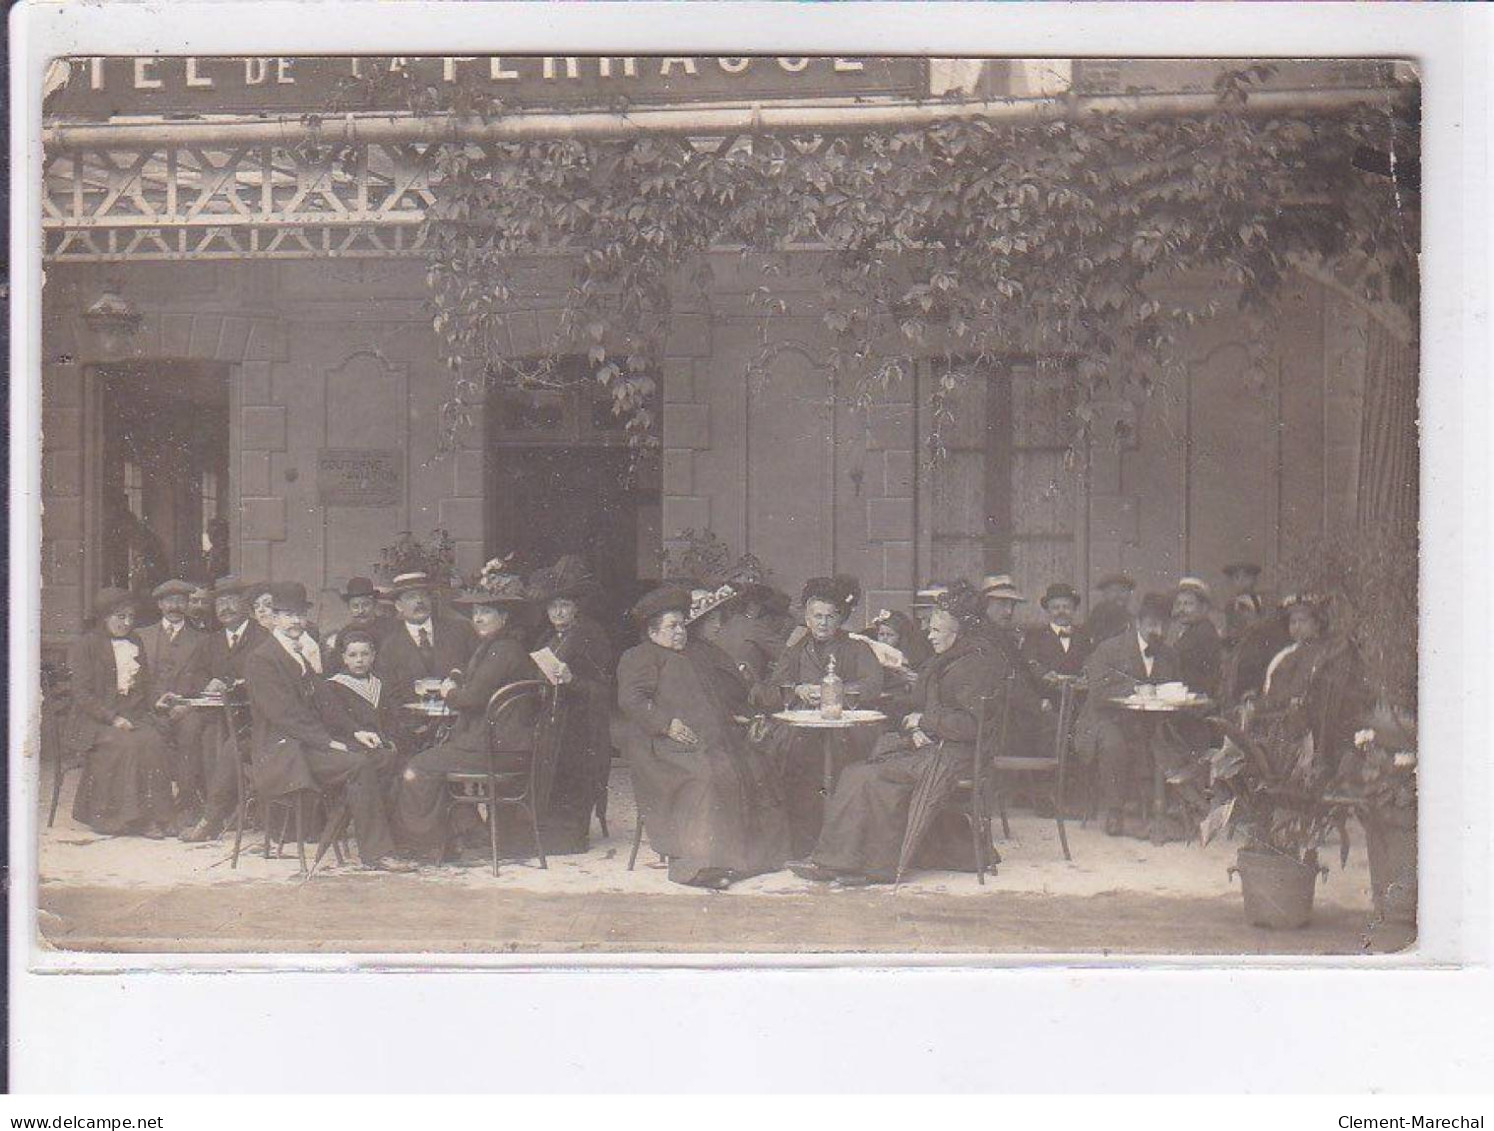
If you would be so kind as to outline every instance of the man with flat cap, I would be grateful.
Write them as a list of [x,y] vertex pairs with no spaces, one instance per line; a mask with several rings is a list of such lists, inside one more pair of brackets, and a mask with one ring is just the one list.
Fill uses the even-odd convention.
[[393,858],[394,845],[385,804],[383,777],[387,752],[384,748],[352,747],[332,735],[321,718],[322,662],[320,649],[305,631],[308,600],[305,587],[297,582],[276,582],[269,587],[274,629],[245,661],[244,669],[254,718],[253,767],[257,789],[264,798],[284,797],[300,791],[320,791],[343,787],[363,865],[377,870],[412,871],[413,865]]
[[[236,810],[238,799],[238,773],[232,745],[227,741],[226,721],[220,711],[193,711],[184,724],[183,742],[188,752],[197,751],[197,760],[186,763],[203,798],[201,818],[181,834],[184,841],[197,842],[217,839]],[[242,581],[230,576],[219,579],[212,592],[216,628],[203,643],[199,658],[194,696],[219,694],[243,680],[245,660],[270,634],[251,617]]]
[[1172,759],[1172,746],[1154,739],[1155,730],[1139,713],[1128,711],[1112,702],[1134,694],[1140,685],[1170,682],[1178,678],[1176,657],[1164,641],[1171,612],[1171,602],[1164,594],[1146,594],[1129,630],[1096,645],[1083,670],[1089,691],[1078,722],[1076,748],[1081,757],[1096,761],[1101,803],[1107,836],[1120,836],[1124,831],[1124,806],[1137,779],[1151,766],[1153,757]]
[[202,801],[196,776],[189,764],[195,760],[196,752],[190,749],[191,734],[183,735],[183,729],[193,709],[175,703],[176,699],[194,693],[198,680],[199,654],[206,636],[187,622],[187,610],[194,586],[184,580],[172,579],[159,584],[152,593],[161,615],[159,623],[141,629],[138,634],[145,651],[145,662],[152,675],[152,689],[165,743],[170,776],[176,792],[178,826],[190,827],[199,819]]
[[1096,589],[1100,594],[1084,624],[1086,635],[1092,645],[1096,645],[1127,630],[1131,625],[1133,617],[1132,598],[1135,588],[1135,581],[1126,573],[1111,573],[1100,578],[1096,584]]

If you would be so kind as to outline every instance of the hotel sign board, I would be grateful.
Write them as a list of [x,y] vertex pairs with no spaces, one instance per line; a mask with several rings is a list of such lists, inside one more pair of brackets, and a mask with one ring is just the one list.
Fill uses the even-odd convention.
[[402,501],[402,472],[404,464],[403,454],[397,450],[359,449],[322,449],[317,452],[317,487],[319,503],[323,506],[366,507],[381,507],[395,505]]
[[806,56],[676,57],[525,56],[297,57],[170,56],[73,58],[66,61],[67,77],[46,101],[46,118],[96,121],[118,116],[331,114],[353,111],[408,112],[412,97],[433,97],[437,105],[449,104],[442,91],[496,95],[509,109],[570,108],[609,109],[688,102],[718,102],[837,98],[916,99],[929,97],[928,60],[915,58]]

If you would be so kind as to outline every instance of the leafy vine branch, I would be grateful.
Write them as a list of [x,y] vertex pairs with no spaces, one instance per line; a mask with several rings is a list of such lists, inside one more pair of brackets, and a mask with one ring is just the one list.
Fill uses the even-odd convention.
[[[914,128],[812,136],[758,134],[708,139],[674,135],[442,144],[434,160],[426,236],[432,323],[454,384],[442,413],[442,445],[456,447],[494,386],[537,388],[584,379],[605,389],[637,450],[658,444],[652,401],[677,292],[710,292],[713,255],[733,250],[761,268],[759,346],[745,376],[765,373],[779,345],[769,327],[789,309],[773,281],[788,253],[807,253],[819,273],[818,314],[829,335],[830,394],[861,401],[910,376],[912,355],[944,359],[931,394],[935,455],[972,375],[984,362],[1017,353],[1072,387],[1077,440],[1097,438],[1096,400],[1144,397],[1179,360],[1178,345],[1186,331],[1232,304],[1242,314],[1261,364],[1272,349],[1272,313],[1286,277],[1298,266],[1342,275],[1365,304],[1415,309],[1419,230],[1398,171],[1417,162],[1419,137],[1414,89],[1335,111],[1251,113],[1249,87],[1270,70],[1258,66],[1222,77],[1213,110],[1189,116],[1074,115],[1046,120],[961,119]],[[537,358],[513,359],[507,319],[533,298],[519,274],[538,257],[561,266],[560,305]],[[368,69],[370,83],[403,85],[412,112],[498,117],[512,109],[475,90],[422,88],[398,67]],[[589,360],[582,373],[558,359],[580,353]]]

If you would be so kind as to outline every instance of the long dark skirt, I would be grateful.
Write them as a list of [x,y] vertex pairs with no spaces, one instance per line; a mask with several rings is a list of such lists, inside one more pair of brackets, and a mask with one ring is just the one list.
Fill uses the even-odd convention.
[[739,741],[724,747],[684,746],[662,737],[651,742],[642,737],[628,744],[628,757],[637,798],[651,847],[669,859],[669,879],[688,885],[705,873],[727,871],[746,876],[777,870],[786,862],[790,848],[789,826],[772,770],[762,753]]
[[[428,749],[408,760],[396,784],[392,823],[396,840],[403,850],[413,855],[437,859],[456,835],[465,836],[477,827],[472,806],[461,806],[471,824],[466,828],[453,828],[451,802],[445,778],[446,773],[479,773],[488,770],[490,756],[486,750],[449,742]],[[512,772],[527,768],[529,755],[516,753],[500,760],[497,768],[501,772]],[[519,830],[502,830],[505,843],[519,838]]]
[[547,809],[541,816],[541,834],[547,853],[558,855],[582,853],[588,850],[591,821],[594,810],[606,808],[604,799],[612,755],[609,734],[610,694],[602,685],[584,684],[564,694],[555,724],[556,760]]
[[167,824],[172,820],[175,808],[162,736],[149,721],[140,721],[131,732],[108,727],[100,731],[92,748],[88,751],[73,808],[73,818],[100,833],[112,835],[139,831],[151,824]]
[[807,855],[818,841],[826,813],[825,774],[826,746],[828,742],[835,781],[849,765],[865,761],[879,739],[875,728],[859,727],[832,737],[831,731],[795,728],[774,719],[769,725],[762,741],[762,748],[781,777],[791,836],[791,850],[795,859]]
[[[844,873],[887,878],[894,877],[908,825],[910,799],[923,773],[939,755],[936,745],[917,750],[903,751],[846,767],[826,808],[824,826],[811,858],[816,864]],[[974,852],[969,833],[958,814],[942,811],[930,828],[915,859],[919,865],[974,869]],[[950,793],[946,788],[943,796],[931,797],[931,804],[940,805]],[[950,774],[947,781],[951,787],[960,774]]]

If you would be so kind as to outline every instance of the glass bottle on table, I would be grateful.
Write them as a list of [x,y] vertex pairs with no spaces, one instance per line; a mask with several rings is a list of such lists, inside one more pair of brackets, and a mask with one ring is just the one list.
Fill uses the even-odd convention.
[[842,717],[845,699],[845,687],[843,679],[837,674],[835,658],[832,654],[828,661],[827,668],[820,687],[820,708],[822,717],[826,719],[838,719]]

